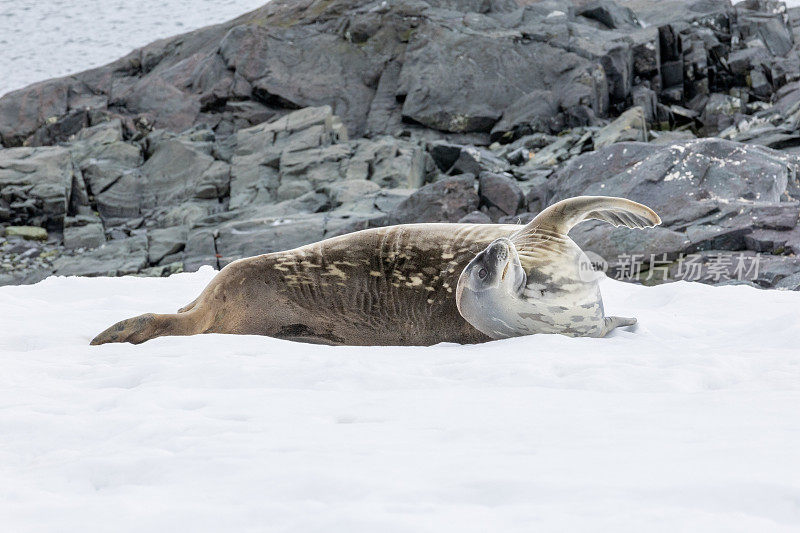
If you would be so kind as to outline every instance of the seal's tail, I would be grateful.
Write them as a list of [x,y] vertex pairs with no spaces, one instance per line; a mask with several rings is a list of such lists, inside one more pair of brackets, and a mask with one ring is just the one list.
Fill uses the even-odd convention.
[[138,344],[160,336],[173,335],[192,335],[202,333],[207,330],[208,326],[196,310],[175,314],[158,314],[148,313],[121,321],[113,325],[95,337],[90,344],[95,345],[118,342],[126,342]]

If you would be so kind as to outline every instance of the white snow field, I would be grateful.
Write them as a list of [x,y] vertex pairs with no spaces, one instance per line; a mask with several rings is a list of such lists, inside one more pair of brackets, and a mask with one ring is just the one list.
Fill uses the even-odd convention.
[[800,293],[680,283],[648,288],[604,280],[606,312],[639,317],[639,328],[596,339],[542,335],[471,346],[443,345],[427,348],[362,348],[304,345],[264,337],[211,335],[160,338],[138,346],[118,344],[89,347],[89,339],[115,321],[144,312],[171,312],[195,297],[216,272],[208,268],[167,278],[50,278],[34,286],[0,287],[0,530],[12,532],[278,532],[677,531],[799,531],[800,510]]
[[[428,348],[336,348],[296,344],[268,338],[215,335],[161,338],[142,345],[87,346],[91,337],[115,321],[147,311],[171,312],[194,298],[215,273],[206,269],[169,278],[51,278],[33,286],[0,287],[0,532],[334,532],[726,531],[798,531],[800,516],[800,293],[678,283],[649,289],[607,280],[602,287],[608,313],[639,317],[639,328],[599,339],[535,336],[472,346],[445,345]],[[0,95],[33,82],[105,64],[152,40],[235,17],[263,4],[266,0],[0,0]]]

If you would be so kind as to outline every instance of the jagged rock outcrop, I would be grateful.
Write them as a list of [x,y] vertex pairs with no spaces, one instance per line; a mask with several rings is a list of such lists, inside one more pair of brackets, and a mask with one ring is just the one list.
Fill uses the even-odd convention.
[[573,237],[587,248],[609,259],[634,252],[646,255],[689,253],[713,250],[768,252],[786,251],[795,254],[800,252],[800,242],[796,229],[800,215],[800,202],[791,192],[797,191],[800,161],[797,157],[758,146],[750,146],[712,138],[695,140],[667,146],[638,143],[622,143],[577,157],[555,172],[547,181],[548,197],[551,202],[580,194],[621,196],[647,204],[657,211],[664,224],[653,232],[634,232],[594,223],[574,228]]
[[28,241],[13,235],[0,235],[0,283],[31,282],[51,274],[166,274],[207,264],[220,267],[240,257],[289,248],[347,232],[386,224],[424,221],[525,222],[551,202],[579,194],[622,195],[651,205],[663,216],[664,226],[647,232],[620,231],[600,223],[576,227],[575,238],[610,261],[625,254],[661,255],[674,263],[684,254],[696,254],[702,271],[717,251],[766,254],[765,267],[754,282],[773,287],[800,269],[794,256],[800,251],[798,157],[800,150],[800,13],[772,0],[749,0],[733,6],[727,0],[677,1],[463,0],[276,0],[233,21],[152,43],[107,66],[31,86],[0,97],[0,226],[37,226],[47,229],[46,241]]
[[0,150],[0,222],[11,225],[36,225],[51,228],[58,228],[62,226],[72,194],[73,182],[76,178],[76,170],[68,150],[60,147],[41,147],[39,148],[19,148]]
[[[352,136],[398,133],[414,123],[446,132],[506,134],[526,130],[519,118],[546,112],[539,127],[557,131],[570,126],[591,124],[628,101],[637,74],[643,74],[642,56],[649,56],[659,37],[655,32],[641,32],[635,12],[610,2],[599,2],[576,9],[568,0],[555,0],[527,5],[511,1],[476,2],[469,0],[391,2],[356,0],[278,0],[233,21],[152,43],[105,67],[34,85],[0,98],[0,143],[5,146],[46,145],[65,140],[72,134],[110,118],[119,117],[127,139],[156,128],[179,132],[203,122],[221,137],[297,108],[330,105]],[[776,35],[780,21],[753,17],[746,25],[748,38],[763,34],[776,53],[783,54],[792,33]],[[713,4],[696,14],[708,18],[708,11],[730,17],[738,13],[727,6]],[[546,92],[551,110],[540,110],[536,93]],[[661,56],[648,59],[658,71]]]

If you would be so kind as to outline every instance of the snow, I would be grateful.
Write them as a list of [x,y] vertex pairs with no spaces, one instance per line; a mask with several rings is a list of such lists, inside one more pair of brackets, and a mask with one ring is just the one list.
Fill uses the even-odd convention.
[[150,311],[171,312],[195,297],[215,273],[206,269],[169,278],[50,278],[34,286],[0,287],[0,519],[4,531],[140,532],[145,531],[461,532],[484,531],[796,531],[800,522],[800,312],[800,293],[678,283],[649,288],[604,279],[602,287],[608,313],[639,317],[640,326],[599,340],[542,335],[471,346],[441,345],[428,348],[359,348],[304,345],[263,337],[211,335],[160,338],[141,345],[87,346],[93,335],[119,319]]

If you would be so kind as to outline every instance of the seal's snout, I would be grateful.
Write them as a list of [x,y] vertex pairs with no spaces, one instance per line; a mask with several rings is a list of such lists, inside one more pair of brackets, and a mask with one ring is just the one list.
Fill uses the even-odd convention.
[[486,256],[497,263],[500,263],[508,260],[511,255],[511,247],[514,245],[507,239],[504,238],[493,241],[486,250]]

